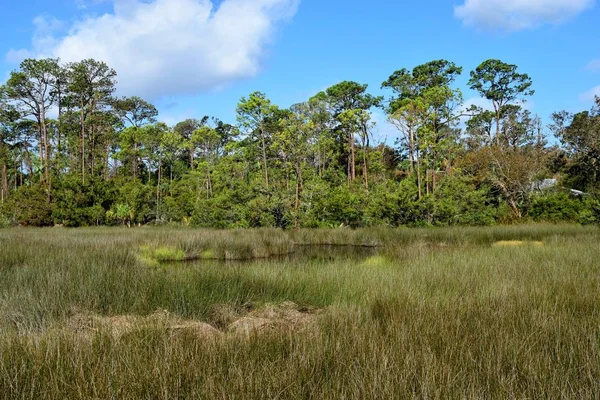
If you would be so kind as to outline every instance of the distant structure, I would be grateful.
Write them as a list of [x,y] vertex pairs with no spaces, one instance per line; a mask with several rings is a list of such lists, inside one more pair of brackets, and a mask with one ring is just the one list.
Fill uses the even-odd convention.
[[[544,180],[533,182],[531,186],[533,192],[534,191],[542,191],[553,188],[557,187],[558,183],[558,179],[544,179]],[[572,189],[568,189],[571,193],[572,194],[576,196],[582,196],[586,194],[586,193],[578,190]]]

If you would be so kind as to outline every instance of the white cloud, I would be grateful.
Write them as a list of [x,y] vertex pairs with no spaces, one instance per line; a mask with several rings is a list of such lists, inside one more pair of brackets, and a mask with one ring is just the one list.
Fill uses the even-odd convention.
[[478,107],[484,110],[490,111],[494,110],[492,102],[482,97],[477,96],[466,99],[463,103],[459,111],[462,114],[459,120],[459,126],[465,128],[466,124],[470,118],[471,112],[469,112],[469,109],[474,106]]
[[108,2],[109,0],[75,0],[76,5],[78,8],[83,10],[88,8],[89,7]]
[[396,141],[401,135],[397,128],[388,121],[386,116],[381,109],[374,109],[371,113],[371,120],[375,125],[373,131],[372,129],[373,139],[376,145],[382,143],[392,146],[394,145]]
[[591,61],[586,65],[585,69],[589,71],[595,71],[593,72],[600,71],[600,59],[596,59]]
[[[466,99],[463,103],[461,108],[461,112],[465,113],[464,112],[473,106],[481,107],[484,110],[493,111],[494,107],[492,101],[482,97],[476,96]],[[526,110],[532,111],[535,106],[535,102],[530,99],[526,100],[528,101],[518,100],[511,104],[514,104],[520,106]]]
[[[47,31],[49,20],[39,26],[33,41],[33,50],[36,55],[59,57],[66,62],[92,58],[104,61],[118,72],[119,94],[134,94],[153,99],[171,95],[192,94],[221,88],[237,80],[254,76],[259,72],[268,45],[272,39],[278,24],[291,18],[295,13],[299,0],[222,0],[217,9],[210,0],[113,0],[113,13],[86,18],[72,25],[65,36],[57,37]],[[13,59],[26,52],[22,50],[13,50],[6,56]]]
[[25,59],[33,57],[35,57],[34,53],[27,49],[21,49],[17,50],[13,49],[11,49],[6,53],[5,58],[5,60],[10,63],[14,64],[18,64]]
[[491,101],[482,97],[471,97],[473,98],[466,99],[463,103],[462,108],[462,112],[464,112],[473,106],[476,106],[481,108],[485,110],[493,110],[493,105]]
[[[466,124],[471,117],[471,112],[468,110],[473,106],[478,107],[486,111],[494,111],[494,107],[492,101],[481,97],[477,96],[466,99],[463,103],[460,109],[461,115],[459,125],[464,128]],[[533,111],[535,104],[530,98],[527,102],[517,101],[512,104],[521,106],[523,110]]]
[[595,0],[465,0],[463,5],[455,6],[454,12],[455,16],[463,21],[465,25],[483,29],[514,31],[536,28],[544,24],[559,24],[567,21],[594,5]]
[[580,95],[580,100],[583,102],[587,102],[594,101],[594,100],[596,96],[600,97],[600,85],[599,85],[585,92]]

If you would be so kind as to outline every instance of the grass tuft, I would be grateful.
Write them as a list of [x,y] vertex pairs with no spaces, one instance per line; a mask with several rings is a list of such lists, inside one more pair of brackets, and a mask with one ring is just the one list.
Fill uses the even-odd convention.
[[[600,229],[570,225],[525,225],[487,228],[327,230],[280,231],[276,230],[223,231],[164,228],[120,229],[0,229],[0,394],[1,399],[178,398],[453,398],[597,398],[600,391]],[[189,260],[172,269],[169,260]],[[222,261],[248,257],[256,261]],[[166,268],[147,268],[146,262]],[[294,252],[294,257],[275,257]],[[497,245],[505,241],[519,245]]]

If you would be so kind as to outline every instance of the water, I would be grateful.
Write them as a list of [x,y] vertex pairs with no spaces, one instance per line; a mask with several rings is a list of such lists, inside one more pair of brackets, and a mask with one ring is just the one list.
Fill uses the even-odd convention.
[[[382,248],[374,247],[323,245],[307,245],[303,246],[295,246],[295,251],[291,253],[283,255],[274,255],[268,258],[262,258],[243,260],[195,260],[187,261],[184,263],[196,266],[209,265],[246,266],[259,263],[262,264],[282,264],[282,263],[294,265],[321,263],[326,263],[336,261],[361,262],[371,257],[378,256]],[[181,262],[170,262],[167,264],[181,264]]]

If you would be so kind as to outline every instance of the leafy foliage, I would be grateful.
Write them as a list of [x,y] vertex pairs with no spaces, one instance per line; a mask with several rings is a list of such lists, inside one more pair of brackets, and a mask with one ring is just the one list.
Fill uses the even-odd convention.
[[[371,94],[367,85],[352,81],[342,81],[301,103],[283,109],[272,102],[265,93],[255,92],[239,100],[235,126],[214,118],[187,119],[171,127],[159,121],[157,108],[140,97],[115,98],[116,72],[101,61],[89,60],[63,65],[57,59],[26,60],[0,90],[0,224],[85,226],[106,225],[178,224],[219,228],[277,227],[282,228],[320,227],[488,225],[530,219],[597,223],[600,172],[598,107],[578,114],[555,113],[552,130],[563,147],[548,147],[541,120],[522,107],[522,102],[533,93],[531,78],[513,65],[488,59],[473,71],[468,85],[493,103],[494,110],[475,108],[464,110],[461,90],[455,84],[464,69],[449,60],[436,60],[408,69],[398,69],[381,86],[390,92],[388,99]],[[375,108],[383,109],[401,137],[394,145],[374,137],[375,120],[372,113]],[[581,199],[534,190],[544,178],[555,178],[557,186],[581,190]],[[50,109],[59,110],[55,118],[50,117]]]

